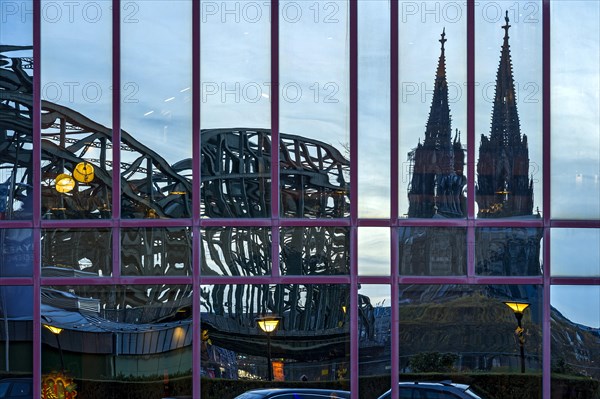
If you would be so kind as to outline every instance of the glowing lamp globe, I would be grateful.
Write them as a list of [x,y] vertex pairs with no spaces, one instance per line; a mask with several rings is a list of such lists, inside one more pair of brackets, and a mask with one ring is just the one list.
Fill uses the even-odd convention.
[[91,182],[94,178],[94,169],[93,165],[88,162],[83,161],[77,164],[73,171],[73,177],[79,182],[83,183],[87,183]]
[[280,317],[263,317],[257,319],[257,323],[260,329],[264,332],[268,334],[271,333],[276,330],[280,321]]
[[503,302],[516,314],[521,314],[531,305],[528,303],[520,302],[516,302],[506,301],[508,302]]
[[49,330],[54,334],[57,335],[61,333],[63,329],[58,327],[53,326],[44,324],[43,326]]
[[56,177],[55,182],[55,188],[58,192],[62,193],[66,193],[71,191],[73,190],[75,186],[75,182],[71,176],[67,174],[60,174]]

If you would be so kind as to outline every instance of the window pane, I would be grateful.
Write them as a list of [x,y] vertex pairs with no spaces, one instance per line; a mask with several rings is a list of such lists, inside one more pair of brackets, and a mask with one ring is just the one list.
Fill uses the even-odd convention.
[[270,213],[270,185],[271,155],[270,108],[271,88],[270,65],[270,4],[263,2],[225,2],[201,1],[201,42],[200,49],[201,93],[202,187],[202,214],[206,217],[268,217]]
[[362,376],[388,376],[388,389],[384,386],[378,387],[382,393],[389,389],[389,382],[391,359],[391,316],[390,287],[387,285],[373,285],[361,284],[359,290],[359,330],[358,334],[359,344],[359,374]]
[[[112,130],[112,41],[111,37],[112,15],[109,2],[86,1],[73,3],[48,1],[44,0],[41,4],[42,17],[41,22],[42,39],[41,44],[42,63],[41,80],[42,115],[42,212],[44,218],[93,219],[110,217],[112,185]],[[71,51],[74,49],[85,49],[85,51]]]
[[359,184],[358,189],[360,200],[358,204],[360,217],[369,218],[389,218],[390,206],[390,86],[390,5],[388,0],[378,0],[374,1],[357,1],[358,13],[358,90],[358,157],[361,161],[358,171]]
[[562,229],[554,228],[551,233],[551,272],[552,276],[571,276],[594,277],[600,277],[600,242],[600,229]]
[[234,276],[251,276],[270,275],[272,266],[271,259],[271,230],[267,228],[225,227],[210,227],[202,230],[202,253],[201,274],[207,276],[213,275]]
[[281,274],[298,275],[330,275],[349,274],[349,229],[344,227],[286,227],[281,229],[281,236],[280,240],[281,246]]
[[32,230],[26,229],[0,229],[0,277],[31,277],[33,272],[33,262],[34,264]]
[[466,275],[466,229],[460,228],[412,227],[401,227],[399,231],[399,241],[400,275],[422,275],[435,276]]
[[[33,336],[32,332],[33,302],[33,290],[31,286],[0,286],[0,375],[9,377],[13,376],[30,377],[33,372]],[[31,380],[17,380],[30,386]],[[0,387],[0,398],[2,393],[2,387]]]
[[593,398],[592,392],[597,388],[597,382],[600,378],[600,366],[598,362],[600,355],[600,344],[598,340],[598,330],[600,326],[600,286],[555,286],[551,287],[552,322],[551,326],[552,332],[551,352],[552,356],[552,392],[566,397],[575,392],[583,392]]
[[466,75],[466,3],[454,2],[407,2],[400,3],[399,60],[400,100],[399,113],[400,142],[399,153],[400,168],[399,197],[399,214],[405,217],[430,218],[434,215],[453,218],[462,218],[466,216],[466,182],[464,166],[466,161],[466,93],[465,89]]
[[[448,373],[469,374],[473,379],[472,386],[485,397],[492,397],[493,392],[501,392],[500,397],[515,397],[523,395],[522,389],[527,389],[527,398],[541,398],[542,346],[542,287],[533,285],[402,285],[399,292],[400,320],[400,369],[405,373],[411,373],[429,378],[427,373]],[[528,384],[506,384],[498,379],[480,378],[491,373],[509,375],[516,380],[520,380],[520,374],[527,373],[523,377]],[[513,301],[530,304],[521,315],[520,320],[504,301]]]
[[551,82],[551,108],[552,194],[552,217],[564,219],[600,219],[600,104],[599,85],[600,55],[598,51],[600,39],[600,3],[587,1],[551,2]]
[[358,273],[364,275],[390,275],[391,256],[390,245],[390,228],[366,227],[358,227]]
[[[150,398],[157,392],[172,395],[191,395],[192,343],[192,286],[153,285],[149,286],[107,286],[55,287],[45,287],[42,291],[42,389],[55,389],[54,382],[60,378],[67,383],[76,381],[76,389],[80,397],[130,397],[143,394]],[[51,331],[47,326],[58,328]]]
[[[324,387],[348,387],[350,375],[349,354],[349,314],[343,311],[349,307],[349,287],[345,285],[328,285],[324,284],[308,285],[266,285],[223,285],[203,286],[200,306],[202,325],[202,375],[210,378],[265,380],[264,386],[270,386],[269,379],[277,381],[301,381],[304,375],[308,381],[321,381]],[[258,320],[267,317],[278,318],[276,329],[269,334],[260,329]],[[230,389],[241,390],[230,394],[241,394],[245,387],[229,384]],[[273,369],[270,376],[268,367],[269,363]],[[210,380],[202,384],[211,384]]]
[[499,276],[533,276],[542,274],[541,254],[543,229],[529,228],[493,228],[481,228],[476,230],[475,242],[476,260],[476,273],[480,275]]
[[0,98],[2,102],[0,109],[0,220],[31,219],[33,195],[32,157],[33,81],[33,35],[32,15],[26,12],[34,8],[31,0],[21,2],[5,2],[1,3],[0,44]]
[[170,275],[187,276],[192,274],[192,238],[191,229],[187,228],[132,228],[122,230],[121,237],[121,255],[122,275],[129,276],[141,275],[145,276]]
[[280,130],[290,136],[282,135],[281,181],[282,185],[282,215],[288,217],[347,217],[349,213],[349,147],[348,82],[349,76],[348,63],[348,4],[344,1],[308,2],[281,1],[280,6],[280,105]]
[[43,277],[84,277],[107,276],[112,275],[112,235],[109,229],[48,229],[42,230],[41,246],[42,256],[41,264]]
[[191,89],[192,61],[192,2],[187,1],[149,1],[137,3],[123,2],[121,30],[121,121],[122,129],[121,136],[122,216],[144,218],[151,212],[162,218],[191,217],[192,184],[191,180],[192,134],[192,93]]
[[477,3],[475,11],[476,21],[475,43],[476,49],[476,108],[475,115],[476,127],[477,167],[476,208],[478,218],[539,217],[542,201],[542,99],[542,32],[541,1],[517,1],[505,4],[491,1]]

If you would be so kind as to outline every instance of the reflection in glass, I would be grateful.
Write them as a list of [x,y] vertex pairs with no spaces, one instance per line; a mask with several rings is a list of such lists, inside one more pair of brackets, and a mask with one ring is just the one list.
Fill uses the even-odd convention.
[[504,276],[533,276],[542,274],[541,254],[542,238],[543,233],[541,228],[478,228],[475,233],[476,273],[481,275]]
[[280,75],[280,130],[291,135],[282,145],[281,167],[282,199],[282,217],[345,217],[349,215],[348,203],[349,183],[349,126],[348,99],[349,95],[348,26],[348,3],[344,1],[314,2],[303,2],[281,1],[279,5],[281,18],[279,31],[280,49],[279,65]]
[[551,233],[551,272],[552,276],[570,276],[593,277],[600,277],[600,234],[600,229],[594,229],[554,228]]
[[0,277],[31,277],[33,272],[33,262],[34,264],[32,231],[27,229],[0,229]]
[[358,146],[357,150],[360,166],[358,170],[359,216],[365,218],[389,218],[390,203],[390,108],[390,9],[388,0],[357,1],[358,15],[358,84]]
[[159,275],[192,275],[192,237],[190,228],[132,228],[122,230],[121,237],[121,255],[122,275]]
[[[41,78],[42,114],[41,118],[42,138],[42,214],[45,219],[86,219],[109,218],[111,214],[112,172],[111,139],[112,102],[111,57],[112,52],[111,29],[112,25],[110,3],[87,1],[75,4],[43,1],[42,6],[44,16],[41,20],[42,39],[41,48],[43,70]],[[83,163],[89,171],[92,167],[95,175],[88,179],[77,179],[76,168]],[[70,51],[75,48],[83,48],[87,51]],[[90,36],[98,39],[90,42]]]
[[[33,371],[33,343],[32,328],[33,306],[33,290],[31,286],[0,286],[0,380],[5,376],[30,376]],[[0,389],[0,398],[5,396]]]
[[53,332],[42,326],[42,369],[43,389],[52,389],[58,379],[75,383],[78,397],[131,397],[133,392],[146,392],[147,397],[154,397],[156,392],[172,395],[191,395],[192,341],[192,292],[190,286],[153,285],[149,286],[69,287],[43,287],[41,302],[42,325],[60,328]]
[[283,227],[280,240],[281,246],[281,274],[296,275],[326,275],[349,274],[349,229],[344,227]]
[[399,231],[400,274],[407,275],[424,275],[433,276],[466,275],[466,230],[462,228],[454,228],[446,227],[442,228],[430,227],[402,227]]
[[211,129],[202,131],[202,147],[201,174],[202,178],[201,197],[201,211],[203,216],[217,218],[268,217],[270,213],[270,188],[271,150],[270,131],[265,129]]
[[400,5],[399,60],[400,99],[399,114],[399,155],[408,157],[400,160],[400,175],[399,190],[400,214],[413,218],[428,218],[442,216],[448,218],[464,218],[466,214],[466,179],[464,175],[465,155],[462,143],[467,136],[460,133],[466,131],[466,97],[463,92],[466,79],[466,48],[464,44],[466,36],[466,7],[457,3],[443,6],[443,13],[437,2],[422,2],[418,5],[406,2]]
[[[483,2],[476,7],[477,23],[476,42],[478,91],[476,95],[476,128],[480,134],[478,145],[476,201],[478,209],[477,216],[481,218],[533,217],[534,213],[539,217],[539,208],[542,198],[540,173],[541,169],[542,103],[540,99],[542,79],[541,26],[541,2],[517,2],[508,9],[495,14],[494,18],[490,17],[489,10],[501,7],[495,2]],[[498,60],[498,43],[501,44],[499,65]],[[516,106],[519,98],[519,110]],[[490,122],[490,108],[492,113]]]
[[600,365],[598,361],[600,357],[600,343],[598,339],[598,330],[600,326],[600,286],[561,286],[553,285],[551,289],[552,321],[551,327],[552,331],[551,351],[552,355],[552,393],[562,393],[562,397],[567,397],[575,391],[583,391],[590,390],[590,383],[597,385],[600,380]]
[[347,311],[349,304],[349,287],[345,285],[224,285],[204,286],[201,293],[202,347],[202,375],[212,378],[268,380],[267,353],[267,335],[257,326],[257,318],[264,316],[275,316],[280,318],[278,329],[270,335],[272,359],[273,379],[277,381],[301,381],[305,376],[308,381],[333,381],[349,379],[349,317]]
[[[0,111],[0,220],[31,219],[32,215],[32,197],[33,193],[32,158],[33,78],[33,70],[32,45],[16,46],[17,43],[5,42],[11,38],[0,37],[0,44],[0,97],[2,101]],[[19,24],[16,20],[14,27],[3,14],[2,25],[7,24],[6,31],[13,29],[20,31],[26,30],[28,24]],[[4,36],[4,26],[0,31]]]
[[[521,372],[521,362],[520,347],[516,333],[517,322],[513,313],[503,302],[512,300],[531,304],[523,314],[522,325],[524,329],[524,361],[527,373],[542,373],[542,286],[524,285],[459,286],[455,285],[405,285],[400,287],[399,297],[400,313],[400,367],[403,372],[421,373],[436,372],[480,373],[487,372],[508,374]],[[530,398],[541,397],[541,378],[531,387]],[[489,385],[475,387],[483,393],[491,389]]]
[[[389,286],[385,285],[373,285],[361,284],[359,290],[359,331],[358,335],[359,343],[359,373],[361,376],[390,374],[391,352],[391,313],[390,290]],[[382,392],[386,390],[381,387]]]
[[551,13],[551,118],[551,205],[553,218],[568,219],[600,219],[600,92],[598,88],[600,84],[600,55],[597,50],[600,45],[600,3],[587,1],[558,1],[550,3]]
[[[151,203],[157,202],[159,207],[165,208],[164,217],[191,217],[191,208],[184,203],[191,200],[191,193],[186,177],[191,180],[191,171],[181,166],[190,162],[192,155],[192,136],[191,132],[192,114],[191,93],[192,5],[191,1],[148,1],[138,3],[132,8],[127,2],[125,8],[127,16],[135,10],[135,23],[126,17],[121,24],[121,79],[123,83],[121,115],[121,124],[132,136],[125,136],[121,148],[121,172],[125,172],[128,177],[127,185],[135,185],[136,193]],[[129,214],[135,207],[132,203],[136,200],[125,197],[123,203],[123,217],[145,217],[138,213]],[[136,152],[136,147],[145,150]]]
[[107,229],[44,229],[42,233],[41,243],[42,267],[42,275],[46,277],[83,277],[110,276],[112,272],[112,239],[111,231]]
[[358,273],[364,275],[390,275],[391,254],[390,249],[390,228],[365,227],[358,227]]
[[270,229],[266,228],[222,227],[210,227],[202,230],[202,253],[201,274],[206,276],[213,275],[236,276],[250,276],[269,275],[271,271],[271,236]]

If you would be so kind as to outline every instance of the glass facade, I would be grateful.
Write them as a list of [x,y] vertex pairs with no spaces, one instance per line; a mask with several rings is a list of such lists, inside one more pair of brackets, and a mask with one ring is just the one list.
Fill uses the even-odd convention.
[[439,380],[466,382],[484,398],[593,398],[600,393],[600,155],[599,52],[599,4],[586,1],[447,2],[345,1],[77,1],[0,1],[0,394],[18,389],[28,397],[232,398],[251,388],[292,386],[349,390],[353,398],[375,399],[389,389],[398,398],[400,381]]

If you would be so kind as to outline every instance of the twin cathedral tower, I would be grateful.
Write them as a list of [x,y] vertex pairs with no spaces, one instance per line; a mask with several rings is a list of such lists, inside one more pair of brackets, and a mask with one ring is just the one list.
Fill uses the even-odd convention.
[[[500,62],[497,73],[490,134],[481,136],[477,169],[476,199],[479,209],[477,217],[488,218],[527,216],[533,214],[533,180],[529,178],[529,160],[527,136],[521,134],[517,107],[514,81],[508,40],[509,20],[507,11],[505,19],[506,24],[502,27],[505,31],[501,52]],[[410,185],[408,189],[409,206],[408,217],[417,218],[445,217],[450,218],[463,218],[467,216],[466,199],[463,193],[466,187],[466,177],[464,173],[465,156],[460,139],[460,132],[452,133],[445,60],[445,30],[441,35],[441,52],[438,63],[431,107],[425,131],[425,137],[409,155],[409,160],[413,165]]]

